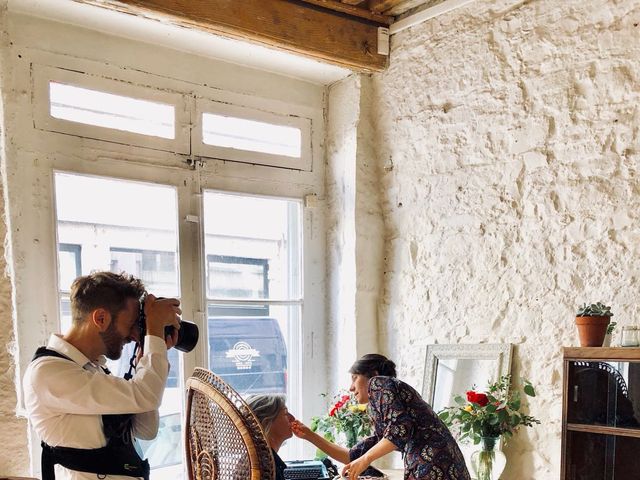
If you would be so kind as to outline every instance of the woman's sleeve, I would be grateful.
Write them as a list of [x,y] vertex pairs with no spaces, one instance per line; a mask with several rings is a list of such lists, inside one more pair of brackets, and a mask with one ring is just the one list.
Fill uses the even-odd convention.
[[360,457],[366,453],[370,449],[378,443],[378,439],[375,435],[365,438],[359,442],[349,450],[349,460],[352,461]]
[[399,450],[403,450],[406,444],[413,434],[414,428],[414,421],[408,411],[407,404],[408,399],[406,393],[402,388],[402,384],[389,377],[374,377],[370,380],[369,387],[369,395],[371,408],[378,414],[377,416],[381,425],[378,426],[379,431],[382,431],[382,436],[392,442]]

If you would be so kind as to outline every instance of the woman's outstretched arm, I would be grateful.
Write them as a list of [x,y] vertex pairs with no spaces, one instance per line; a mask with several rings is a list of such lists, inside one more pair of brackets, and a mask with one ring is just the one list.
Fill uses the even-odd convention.
[[334,459],[344,464],[350,463],[349,450],[346,448],[329,441],[317,433],[311,431],[308,427],[298,420],[291,421],[291,428],[293,432],[297,437],[308,441]]

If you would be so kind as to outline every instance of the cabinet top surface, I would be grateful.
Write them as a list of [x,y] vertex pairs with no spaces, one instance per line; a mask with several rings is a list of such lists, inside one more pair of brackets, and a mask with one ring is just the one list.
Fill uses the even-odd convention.
[[582,360],[587,359],[600,360],[604,359],[609,360],[635,360],[640,361],[640,348],[634,347],[564,347],[563,350],[565,360]]

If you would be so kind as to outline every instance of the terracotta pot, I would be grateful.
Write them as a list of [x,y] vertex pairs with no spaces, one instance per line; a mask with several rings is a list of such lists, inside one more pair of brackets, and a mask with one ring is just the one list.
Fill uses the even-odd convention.
[[610,321],[610,317],[604,316],[577,316],[576,320],[580,341],[580,345],[583,347],[601,347],[603,343],[607,327]]

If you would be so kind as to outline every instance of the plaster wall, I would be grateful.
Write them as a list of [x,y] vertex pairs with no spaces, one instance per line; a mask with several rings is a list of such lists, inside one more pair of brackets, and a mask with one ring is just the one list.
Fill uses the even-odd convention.
[[537,386],[538,396],[530,402],[530,413],[542,420],[542,425],[521,431],[505,449],[509,461],[503,480],[549,480],[560,477],[562,346],[578,344],[574,320],[577,304],[599,301],[610,303],[620,326],[638,323],[640,310],[637,300],[640,245],[640,106],[640,0],[480,0],[393,36],[390,69],[374,76],[371,89],[362,92],[376,104],[372,120],[382,184],[386,263],[380,308],[380,349],[399,362],[401,376],[421,388],[426,343],[515,343],[513,374],[528,378]]
[[355,253],[356,241],[356,216],[355,199],[356,191],[355,162],[358,146],[358,131],[360,115],[359,101],[361,88],[360,77],[355,74],[329,87],[328,93],[326,157],[327,226],[328,268],[327,282],[329,298],[333,299],[327,306],[329,339],[327,353],[329,365],[335,366],[329,377],[329,395],[333,394],[346,386],[346,372],[356,358],[356,263]]
[[371,96],[365,93],[371,91],[371,77],[361,75],[353,75],[329,87],[327,109],[326,172],[327,212],[329,227],[327,232],[329,301],[327,302],[329,335],[327,364],[333,367],[329,373],[330,393],[349,387],[350,380],[348,370],[356,359],[364,354],[378,351],[378,304],[382,279],[384,244],[384,228],[380,202],[380,177],[373,138],[372,120],[374,103]]

